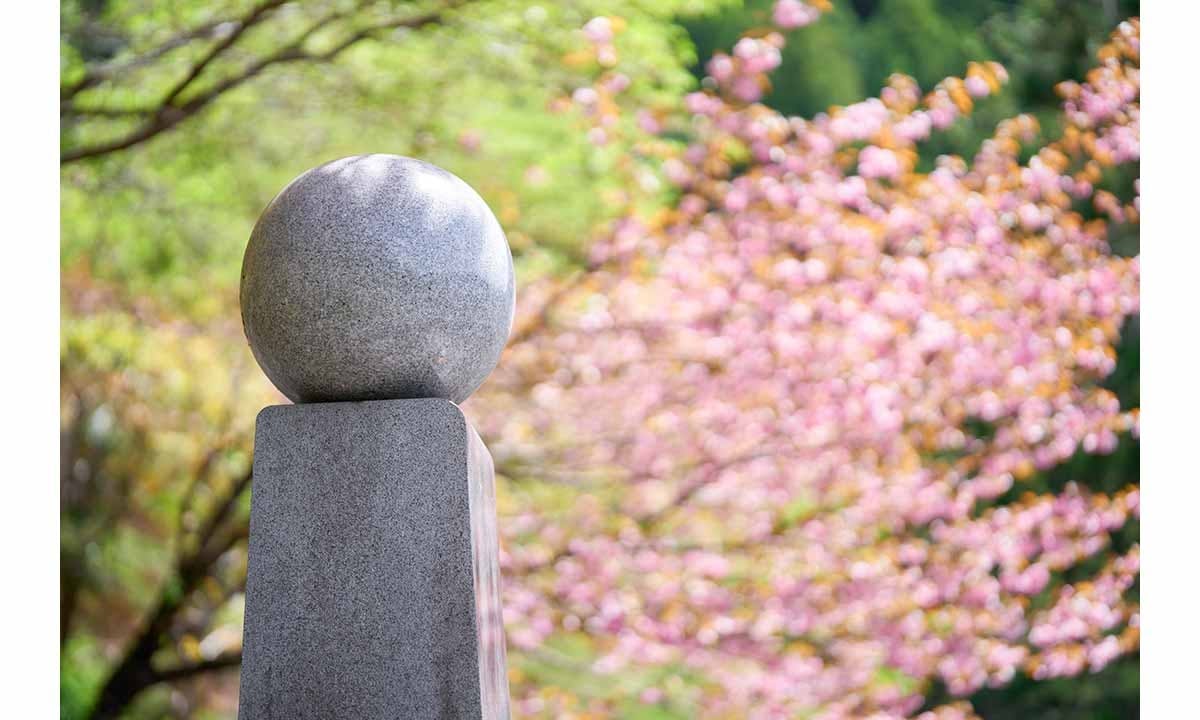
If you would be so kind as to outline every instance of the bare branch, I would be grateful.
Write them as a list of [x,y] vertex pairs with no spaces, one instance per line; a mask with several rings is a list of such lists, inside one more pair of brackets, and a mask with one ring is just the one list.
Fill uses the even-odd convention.
[[226,50],[234,44],[247,30],[263,20],[270,11],[283,4],[284,0],[267,0],[257,6],[238,23],[237,28],[213,46],[207,54],[193,66],[186,76],[175,85],[166,95],[162,102],[163,107],[170,106],[181,93],[202,74],[204,70]]
[[209,39],[219,36],[223,32],[236,27],[237,20],[222,20],[211,22],[176,35],[157,46],[139,55],[126,59],[101,63],[85,69],[83,76],[78,80],[63,87],[60,92],[61,99],[65,101],[70,99],[81,92],[122,73],[147,65],[174,50],[185,46],[198,40]]
[[239,651],[223,653],[213,658],[196,663],[181,665],[160,670],[154,672],[152,684],[177,681],[205,673],[235,667],[241,664],[243,654]]
[[212,564],[248,534],[248,522],[228,522],[238,500],[250,485],[252,474],[248,472],[231,487],[201,530],[196,548],[189,552],[181,551],[157,604],[151,612],[139,633],[101,689],[96,703],[89,716],[93,720],[116,718],[135,696],[147,687],[160,681],[151,661],[160,644],[162,636],[168,630],[187,599],[203,580]]
[[131,108],[80,107],[69,103],[63,106],[60,111],[60,117],[74,117],[78,118],[95,117],[121,119],[138,118],[153,114],[158,109],[153,107]]
[[463,5],[466,0],[456,0],[446,4],[443,9],[409,17],[392,19],[371,24],[355,31],[328,49],[320,52],[312,52],[304,49],[304,44],[316,32],[342,17],[343,13],[332,13],[319,20],[288,44],[244,68],[241,72],[221,80],[206,90],[182,102],[179,96],[217,55],[231,44],[240,33],[240,29],[224,40],[199,62],[178,85],[169,92],[166,100],[145,122],[128,133],[111,140],[66,151],[61,154],[60,163],[65,164],[91,157],[101,156],[138,145],[158,135],[197,113],[223,94],[252,79],[271,66],[295,61],[331,61],[351,46],[386,30],[402,28],[417,29],[441,22],[445,10]]

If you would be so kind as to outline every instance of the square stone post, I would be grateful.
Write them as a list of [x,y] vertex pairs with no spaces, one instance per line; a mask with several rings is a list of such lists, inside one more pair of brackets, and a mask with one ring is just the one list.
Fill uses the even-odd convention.
[[490,455],[457,406],[441,398],[266,407],[257,422],[240,716],[249,720],[359,718],[363,720],[479,718],[508,718],[508,693],[499,594],[493,468]]

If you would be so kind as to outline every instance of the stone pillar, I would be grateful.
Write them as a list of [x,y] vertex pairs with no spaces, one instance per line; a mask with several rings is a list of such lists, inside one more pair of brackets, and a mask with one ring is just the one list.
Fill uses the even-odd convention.
[[243,720],[501,719],[510,717],[500,605],[493,467],[489,453],[458,407],[493,369],[511,328],[514,294],[512,263],[505,236],[484,201],[460,179],[432,165],[398,156],[372,155],[337,160],[300,175],[267,207],[252,234],[244,261],[241,296],[244,327],[255,357],[275,385],[296,404],[265,408],[257,422],[239,716]]

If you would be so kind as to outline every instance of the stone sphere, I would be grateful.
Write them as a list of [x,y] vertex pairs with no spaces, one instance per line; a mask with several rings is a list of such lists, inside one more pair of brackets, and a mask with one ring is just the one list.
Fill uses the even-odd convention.
[[240,296],[244,329],[255,358],[277,388],[295,403],[437,397],[460,403],[476,390],[495,366],[511,330],[515,296],[513,260],[502,228],[482,198],[457,176],[428,163],[407,157],[375,154],[342,158],[309,170],[291,182],[266,208],[252,232],[243,262]]

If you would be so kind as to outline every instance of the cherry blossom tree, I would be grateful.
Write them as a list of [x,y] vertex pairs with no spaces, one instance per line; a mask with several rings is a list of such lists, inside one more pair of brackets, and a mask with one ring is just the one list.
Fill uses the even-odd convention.
[[[593,243],[588,268],[568,278],[546,278],[525,288],[513,342],[488,387],[468,405],[509,481],[501,498],[507,625],[515,658],[553,653],[562,639],[586,643],[597,655],[575,670],[610,678],[637,701],[706,717],[973,718],[966,695],[1005,685],[1019,673],[1042,679],[1095,671],[1138,646],[1138,547],[1113,551],[1112,535],[1138,520],[1137,483],[1107,495],[1073,482],[1057,493],[1032,493],[1026,481],[1078,454],[1110,453],[1123,435],[1137,438],[1138,415],[1101,384],[1114,369],[1121,328],[1138,310],[1139,260],[1113,252],[1108,235],[1138,218],[1137,187],[1111,189],[1113,173],[1135,174],[1139,153],[1139,23],[1122,22],[1085,80],[1060,84],[1062,108],[1053,138],[1026,114],[1003,121],[971,160],[946,155],[920,170],[920,143],[954,123],[1006,82],[1004,67],[982,62],[922,93],[912,79],[895,75],[878,96],[807,119],[784,116],[761,103],[789,30],[818,20],[823,3],[778,0],[771,30],[752,33],[709,62],[703,88],[666,107],[630,107],[613,39],[622,21],[596,17],[582,31],[599,69],[596,82],[565,101],[585,118],[590,139],[627,172],[626,213]],[[524,716],[571,717],[605,708],[526,675],[518,661],[512,687]],[[933,707],[935,685],[952,699]]]

